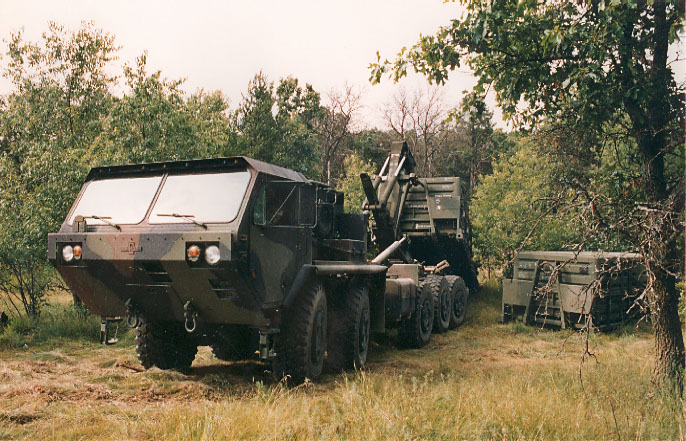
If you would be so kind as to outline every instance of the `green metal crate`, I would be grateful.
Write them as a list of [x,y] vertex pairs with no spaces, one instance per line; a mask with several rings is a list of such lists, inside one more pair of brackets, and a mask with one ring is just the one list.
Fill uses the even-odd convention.
[[645,283],[643,279],[643,268],[640,262],[640,255],[629,253],[593,252],[526,251],[520,252],[514,262],[513,278],[503,280],[502,321],[520,320],[527,324],[563,328],[581,328],[587,325],[594,329],[608,329],[620,325],[628,319],[635,300]]

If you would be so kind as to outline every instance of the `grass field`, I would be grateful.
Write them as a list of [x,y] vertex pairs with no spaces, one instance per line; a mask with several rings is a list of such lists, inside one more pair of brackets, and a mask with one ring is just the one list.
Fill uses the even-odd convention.
[[0,439],[73,440],[132,440],[333,439],[623,439],[683,439],[686,426],[683,403],[670,400],[653,391],[650,382],[652,351],[651,333],[645,328],[628,327],[589,338],[593,357],[580,368],[582,349],[580,337],[571,331],[542,330],[515,324],[499,324],[500,298],[496,286],[488,286],[470,304],[466,323],[456,331],[434,336],[429,346],[420,350],[395,350],[393,336],[379,338],[365,372],[329,373],[319,383],[288,387],[273,380],[265,365],[255,362],[228,363],[214,359],[208,349],[202,347],[189,373],[141,369],[136,359],[130,332],[123,332],[121,344],[107,347],[97,344],[97,319],[91,318],[79,325],[79,315],[63,305],[52,306],[49,324],[29,332],[31,324],[15,324],[0,335]]

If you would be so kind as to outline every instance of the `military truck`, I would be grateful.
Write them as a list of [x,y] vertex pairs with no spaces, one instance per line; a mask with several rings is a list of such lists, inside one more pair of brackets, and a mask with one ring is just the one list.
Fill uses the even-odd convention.
[[512,277],[503,279],[502,321],[520,320],[527,324],[565,329],[569,327],[577,329],[585,327],[603,330],[618,326],[628,320],[635,300],[645,286],[643,267],[640,263],[640,255],[632,253],[551,251],[521,251],[514,260]]
[[380,332],[397,323],[401,340],[406,346],[423,346],[431,336],[435,309],[441,317],[440,331],[456,325],[464,318],[464,310],[455,310],[447,301],[434,308],[435,291],[463,306],[468,292],[459,276],[442,277],[438,274],[449,266],[448,261],[426,266],[408,259],[396,265],[389,261],[396,253],[407,254],[408,237],[381,244],[385,247],[372,261],[368,260],[368,214],[345,214],[343,194],[322,183],[306,179],[303,174],[245,157],[222,158],[93,168],[59,231],[48,236],[48,256],[67,284],[90,311],[104,318],[126,317],[126,323],[134,329],[137,355],[144,368],[183,369],[190,366],[200,345],[210,345],[215,356],[226,361],[258,357],[272,362],[274,374],[299,380],[319,378],[326,362],[334,368],[365,366],[371,332]]

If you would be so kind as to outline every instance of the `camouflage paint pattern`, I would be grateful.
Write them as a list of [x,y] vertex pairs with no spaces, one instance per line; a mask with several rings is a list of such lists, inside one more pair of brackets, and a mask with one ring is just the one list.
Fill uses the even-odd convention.
[[[261,177],[307,184],[307,179],[299,173],[246,158],[228,158],[108,167],[93,169],[86,179],[86,184],[95,178],[148,176],[171,173],[185,173],[250,170],[250,182],[236,219],[229,223],[207,224],[207,229],[193,223],[150,224],[147,219],[161,189],[161,185],[144,221],[136,225],[120,225],[120,231],[109,225],[88,225],[85,232],[75,232],[76,227],[68,223],[69,215],[58,233],[48,234],[48,257],[67,284],[93,313],[103,316],[121,316],[126,314],[125,303],[129,300],[136,310],[150,320],[168,320],[183,321],[183,305],[190,300],[203,323],[248,325],[263,328],[270,327],[270,312],[279,306],[303,264],[312,263],[312,228],[300,226],[260,226],[252,223],[252,207],[256,198],[254,189]],[[221,259],[217,265],[211,266],[201,257],[195,264],[186,258],[186,250],[193,243],[203,248],[212,244],[219,246]],[[67,263],[62,258],[62,246],[79,244],[83,249],[81,259]],[[86,189],[85,184],[73,207],[72,212]],[[208,191],[231,191],[231,189],[208,189]]]

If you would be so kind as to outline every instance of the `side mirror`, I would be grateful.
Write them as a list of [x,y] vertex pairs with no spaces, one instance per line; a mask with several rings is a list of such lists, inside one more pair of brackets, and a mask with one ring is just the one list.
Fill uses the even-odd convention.
[[78,215],[74,218],[72,226],[73,232],[77,233],[78,232],[86,232],[86,221],[84,216],[82,215]]

